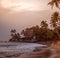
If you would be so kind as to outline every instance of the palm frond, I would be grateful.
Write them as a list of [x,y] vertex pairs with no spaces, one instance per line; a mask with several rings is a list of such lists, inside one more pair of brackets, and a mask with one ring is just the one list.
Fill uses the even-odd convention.
[[54,3],[53,2],[49,2],[48,5],[51,5],[53,9]]
[[60,4],[60,0],[53,0],[47,4],[52,6],[52,9],[54,5],[58,8],[60,9],[59,4]]

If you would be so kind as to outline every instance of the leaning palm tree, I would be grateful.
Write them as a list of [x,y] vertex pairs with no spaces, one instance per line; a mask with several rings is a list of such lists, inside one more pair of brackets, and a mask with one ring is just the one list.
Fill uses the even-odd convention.
[[54,5],[58,8],[60,9],[59,4],[60,4],[60,0],[53,0],[47,4],[52,6],[52,9]]

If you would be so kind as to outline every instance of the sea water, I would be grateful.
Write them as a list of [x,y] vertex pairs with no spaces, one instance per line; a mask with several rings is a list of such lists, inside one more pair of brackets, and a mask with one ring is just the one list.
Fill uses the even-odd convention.
[[9,56],[17,54],[28,53],[32,52],[36,47],[41,47],[46,46],[46,45],[34,43],[12,43],[6,42],[8,43],[0,43],[0,57],[5,56]]

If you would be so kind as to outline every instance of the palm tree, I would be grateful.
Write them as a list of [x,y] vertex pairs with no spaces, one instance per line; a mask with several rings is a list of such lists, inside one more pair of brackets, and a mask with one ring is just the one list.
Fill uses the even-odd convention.
[[11,31],[11,38],[8,40],[12,42],[12,41],[15,42],[19,42],[21,37],[20,38],[20,34],[16,32],[16,30],[15,29],[11,29],[10,33]]
[[59,20],[60,22],[60,17],[58,12],[54,12],[51,17],[51,21],[50,22],[53,27],[56,27],[58,23]]
[[43,28],[47,28],[48,27],[48,23],[47,25],[46,21],[42,21],[41,24],[42,29]]
[[52,6],[52,9],[54,5],[58,8],[60,9],[59,4],[60,4],[60,0],[53,0],[47,4]]
[[14,33],[16,33],[16,31],[17,30],[13,29],[9,32]]

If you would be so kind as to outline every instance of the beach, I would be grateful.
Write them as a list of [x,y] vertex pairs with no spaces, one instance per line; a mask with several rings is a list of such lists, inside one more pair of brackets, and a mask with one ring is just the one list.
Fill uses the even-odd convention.
[[59,48],[60,44],[60,43],[56,43],[58,44],[53,44],[49,47],[45,48],[40,49],[42,48],[35,50],[37,51],[31,52],[33,53],[23,54],[22,55],[15,57],[11,57],[14,58],[60,58],[60,46]]
[[30,54],[30,53],[34,52],[34,53],[39,50],[39,51],[42,50],[43,47],[47,47],[47,45],[35,43],[18,43],[14,42],[16,43],[12,42],[14,43],[10,42],[6,42],[8,43],[0,43],[0,58],[9,58],[14,57],[14,58],[19,56],[26,55]]
[[22,54],[21,56],[15,57],[11,57],[14,58],[44,58],[42,57],[47,58],[51,56],[51,51],[47,49],[45,49],[43,50],[34,52],[27,54]]
[[[6,54],[6,53],[0,53],[0,57],[3,56],[2,58],[60,58],[60,42],[57,43],[56,44],[52,44],[50,46],[43,46],[43,47],[39,47],[39,44],[38,47],[35,47],[35,49],[34,50],[30,52],[30,51],[29,52],[21,53],[18,52],[18,53],[14,54],[15,52],[13,53],[13,56],[12,53]],[[28,48],[28,47],[26,47],[26,43],[24,43],[25,46],[23,46],[24,48]],[[30,47],[29,48],[32,48],[32,46],[37,44],[34,44]],[[28,45],[32,45],[28,43]],[[6,56],[3,56],[3,54]],[[27,51],[27,50],[24,50]],[[21,52],[23,52],[21,51]],[[22,44],[22,43],[21,44]],[[14,45],[14,44],[13,45]],[[30,49],[29,49],[30,50]]]

